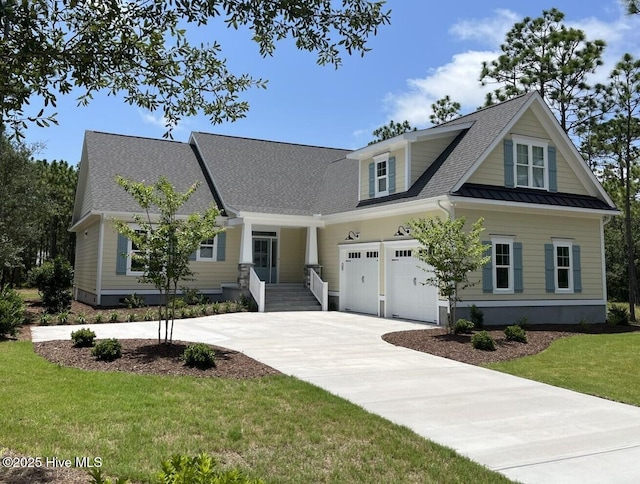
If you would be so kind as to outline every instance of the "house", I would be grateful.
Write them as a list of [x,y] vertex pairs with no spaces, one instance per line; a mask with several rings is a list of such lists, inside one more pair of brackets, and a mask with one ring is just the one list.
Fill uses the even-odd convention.
[[222,211],[218,223],[226,228],[224,234],[203,243],[191,264],[198,278],[188,284],[215,299],[231,297],[237,291],[247,291],[259,278],[269,288],[289,283],[301,286],[311,280],[327,282],[329,302],[338,310],[432,322],[442,321],[447,308],[433,287],[421,284],[427,276],[412,255],[417,246],[407,229],[408,219],[430,215],[464,217],[469,224],[484,216],[483,239],[492,261],[470,278],[479,284],[465,290],[458,308],[463,318],[472,304],[483,310],[487,324],[512,323],[523,315],[532,323],[602,322],[607,317],[603,227],[618,211],[538,93],[530,93],[431,128],[410,132],[354,151],[194,132],[186,143],[88,131],[85,136],[72,227],[78,238],[75,271],[75,298],[93,305],[107,306],[134,292],[153,300],[154,287],[138,283],[136,268],[131,266],[132,244],[114,231],[112,218],[130,220],[140,207],[114,181],[116,175],[151,183],[163,174],[182,191],[196,180],[201,186],[181,214],[204,210],[213,200]]

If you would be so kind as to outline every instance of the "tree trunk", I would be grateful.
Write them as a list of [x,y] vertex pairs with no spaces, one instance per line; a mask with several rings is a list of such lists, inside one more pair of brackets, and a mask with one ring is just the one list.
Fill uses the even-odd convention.
[[[629,315],[630,321],[634,322],[636,321],[635,310],[637,287],[637,278],[635,264],[635,255],[632,229],[631,208],[630,195],[631,197],[629,174],[627,174],[625,193],[625,236],[627,248],[627,253],[629,293]],[[627,169],[630,171],[628,166]]]

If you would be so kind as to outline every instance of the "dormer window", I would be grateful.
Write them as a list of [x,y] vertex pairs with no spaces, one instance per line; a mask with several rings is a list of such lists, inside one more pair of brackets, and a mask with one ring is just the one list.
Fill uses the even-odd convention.
[[388,166],[389,154],[385,152],[385,154],[374,157],[375,171],[375,196],[377,197],[387,195],[389,194],[389,168]]
[[548,185],[548,179],[547,142],[543,140],[524,138],[513,136],[515,167],[516,172],[515,177],[516,186],[530,188],[546,189]]

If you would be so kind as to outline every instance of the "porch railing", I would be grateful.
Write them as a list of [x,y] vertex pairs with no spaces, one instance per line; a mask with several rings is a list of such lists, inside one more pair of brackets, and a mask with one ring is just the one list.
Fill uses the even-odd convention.
[[324,282],[316,272],[314,269],[310,269],[310,289],[312,293],[322,306],[322,311],[328,311],[328,282]]
[[250,268],[250,292],[256,302],[258,306],[258,312],[265,312],[265,282],[260,280],[253,268]]

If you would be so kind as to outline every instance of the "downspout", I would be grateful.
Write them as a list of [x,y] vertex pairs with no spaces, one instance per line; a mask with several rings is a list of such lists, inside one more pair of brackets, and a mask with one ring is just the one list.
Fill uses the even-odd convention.
[[443,211],[448,214],[449,217],[452,221],[455,217],[454,210],[454,206],[455,205],[451,204],[451,209],[446,208],[442,205],[441,200],[437,200],[437,204],[439,208]]
[[101,307],[101,293],[102,285],[103,261],[104,239],[104,214],[101,214],[100,217],[99,230],[98,253],[97,273],[96,278],[96,305]]
[[601,241],[601,257],[602,277],[603,293],[603,297],[604,303],[606,308],[608,300],[607,288],[606,271],[606,256],[604,234],[604,227],[612,220],[612,216],[604,216],[601,220],[601,231],[600,235]]

